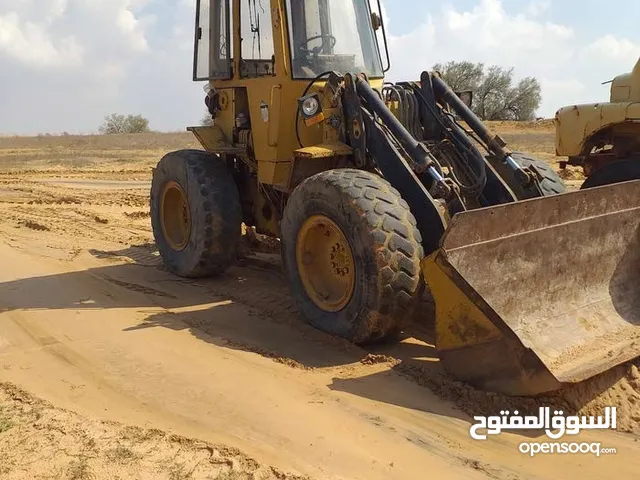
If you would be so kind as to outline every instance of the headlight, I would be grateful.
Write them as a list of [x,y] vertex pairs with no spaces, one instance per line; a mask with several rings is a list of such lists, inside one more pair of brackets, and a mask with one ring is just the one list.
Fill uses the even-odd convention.
[[315,97],[310,97],[305,99],[302,103],[302,112],[305,117],[311,117],[317,114],[320,106],[318,99]]
[[299,110],[305,122],[308,127],[313,126],[325,120],[319,95],[314,93],[298,99],[299,106]]

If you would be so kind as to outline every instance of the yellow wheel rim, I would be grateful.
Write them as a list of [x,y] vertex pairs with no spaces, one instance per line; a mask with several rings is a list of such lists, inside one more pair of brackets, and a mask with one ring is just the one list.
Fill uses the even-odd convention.
[[160,205],[160,215],[164,237],[171,248],[176,251],[181,251],[185,249],[189,241],[191,230],[191,223],[189,207],[186,194],[181,186],[176,181],[170,181],[164,187],[162,191]]
[[323,215],[315,215],[306,220],[298,233],[296,245],[296,258],[298,272],[307,294],[316,305],[324,311],[335,312],[342,310],[352,298],[355,286],[355,264],[351,248],[342,231],[335,222]]

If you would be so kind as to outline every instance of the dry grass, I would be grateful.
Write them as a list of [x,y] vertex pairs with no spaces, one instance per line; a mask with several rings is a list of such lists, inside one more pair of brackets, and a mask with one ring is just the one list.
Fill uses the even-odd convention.
[[0,405],[0,434],[12,428],[14,424],[10,416],[10,412],[8,410],[5,406]]
[[161,156],[170,151],[185,148],[198,148],[199,144],[190,132],[179,133],[158,133],[127,135],[57,136],[23,137],[0,137],[0,172],[24,171],[75,170],[79,169],[144,171],[155,165]]
[[[183,148],[200,148],[199,143],[189,131],[177,133],[158,133],[123,135],[57,136],[22,137],[0,137],[0,171],[9,168],[34,168],[43,166],[75,168],[109,166],[120,166],[124,164],[151,164],[157,162],[158,156],[170,151]],[[538,152],[554,154],[554,132],[553,123],[545,122],[487,122],[488,126],[504,136],[509,142],[513,142],[513,149],[523,148]]]
[[199,480],[304,480],[304,478],[284,473],[267,466],[262,466],[237,450],[177,436],[157,430],[151,430],[88,419],[67,411],[56,408],[9,384],[0,384],[0,477],[4,480],[21,480],[26,478],[79,480],[118,479]]
[[[99,174],[100,178],[125,178],[135,180],[146,180],[150,179],[152,169],[163,155],[170,151],[185,148],[202,148],[191,132],[176,133],[156,133],[125,135],[57,136],[22,137],[0,137],[0,174],[18,173],[35,175],[44,173],[71,176],[81,175],[89,179]],[[487,122],[488,127],[503,137],[511,150],[528,152],[548,162],[558,169],[558,162],[563,159],[555,156],[555,129],[552,119],[536,122]],[[570,172],[569,178],[573,178],[574,173]]]

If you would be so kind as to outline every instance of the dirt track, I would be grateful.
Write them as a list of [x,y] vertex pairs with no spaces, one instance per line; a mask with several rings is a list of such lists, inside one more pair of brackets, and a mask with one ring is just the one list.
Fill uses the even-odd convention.
[[[506,408],[506,399],[481,393],[452,381],[438,369],[427,324],[416,326],[402,343],[366,351],[316,331],[301,322],[293,306],[274,254],[249,252],[224,277],[195,282],[177,278],[165,272],[150,242],[146,172],[139,170],[134,183],[118,183],[128,177],[111,172],[65,175],[52,171],[15,171],[0,173],[0,381],[10,382],[62,408],[73,410],[84,417],[170,431],[220,445],[235,446],[261,464],[319,479],[411,479],[432,476],[442,478],[596,478],[636,478],[640,467],[639,419],[640,385],[636,367],[627,366],[554,400],[566,408],[588,411],[613,402],[621,407],[621,432],[582,433],[579,441],[600,441],[604,447],[617,447],[617,456],[543,455],[530,459],[517,451],[520,441],[544,440],[543,434],[504,434],[482,443],[469,438],[470,415]],[[0,451],[14,460],[25,455],[12,436],[0,432]],[[246,468],[247,478],[265,478]],[[41,463],[39,471],[56,479]],[[154,478],[172,478],[167,471]],[[7,405],[6,396],[0,395],[0,405]],[[185,463],[199,460],[195,453]]]

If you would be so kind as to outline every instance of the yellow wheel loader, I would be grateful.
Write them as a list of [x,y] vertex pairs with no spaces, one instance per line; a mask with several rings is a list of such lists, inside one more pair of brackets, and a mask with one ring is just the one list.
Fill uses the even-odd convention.
[[581,166],[587,178],[581,188],[587,188],[640,179],[640,57],[631,72],[620,75],[611,80],[610,101],[605,103],[574,105],[561,108],[556,114],[556,151],[558,156],[568,157],[567,161],[560,162],[563,169],[568,165]]
[[471,112],[469,92],[453,92],[437,73],[424,72],[419,80],[388,84],[383,77],[390,67],[382,19],[374,13],[368,0],[199,0],[196,15],[194,80],[207,82],[205,101],[214,125],[190,128],[204,148],[166,154],[154,171],[151,193],[151,221],[159,253],[169,270],[182,277],[222,274],[234,260],[242,223],[281,240],[283,265],[294,297],[304,318],[318,329],[362,345],[393,336],[420,314],[418,298],[427,287],[436,301],[436,345],[443,367],[453,376],[478,387],[513,395],[534,395],[580,381],[637,356],[640,351],[640,185],[638,181],[567,193],[561,179],[543,161],[512,151]]

